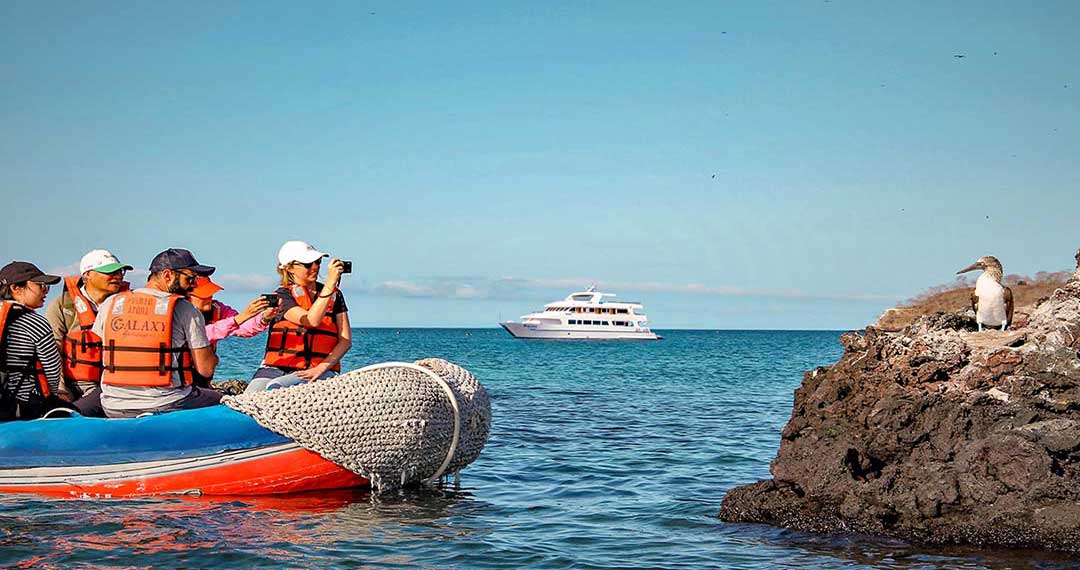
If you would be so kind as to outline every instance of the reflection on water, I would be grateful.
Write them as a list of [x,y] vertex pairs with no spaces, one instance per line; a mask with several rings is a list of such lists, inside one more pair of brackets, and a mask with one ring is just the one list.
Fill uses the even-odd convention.
[[[926,548],[866,537],[808,535],[764,526],[725,524],[715,518],[725,490],[766,477],[803,370],[834,361],[839,356],[838,333],[806,332],[668,331],[663,341],[646,343],[570,343],[517,341],[496,330],[401,330],[370,330],[356,337],[347,368],[381,361],[440,356],[467,366],[485,384],[493,400],[493,437],[477,462],[463,473],[463,489],[413,491],[375,498],[365,492],[345,491],[277,497],[171,497],[135,500],[62,500],[0,495],[0,568],[357,568],[361,567],[516,568],[623,568],[988,569],[1063,569],[1077,566],[1066,557],[1045,553]],[[258,343],[226,342],[220,347],[226,364],[241,368],[260,358]]]
[[329,544],[362,543],[366,563],[408,564],[410,557],[394,550],[407,541],[458,538],[469,534],[471,529],[447,527],[442,521],[466,516],[479,505],[468,492],[421,488],[376,498],[366,491],[352,490],[265,497],[175,497],[155,499],[100,501],[9,496],[0,497],[0,546],[0,567],[39,568],[69,568],[88,564],[111,565],[116,560],[122,567],[182,563],[197,566],[200,559],[215,565],[225,560],[241,562],[244,567],[270,562],[277,564],[302,563],[308,554],[316,554]]

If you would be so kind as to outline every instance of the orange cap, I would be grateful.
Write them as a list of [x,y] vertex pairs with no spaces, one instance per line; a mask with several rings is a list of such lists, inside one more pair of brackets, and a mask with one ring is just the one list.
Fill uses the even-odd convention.
[[206,299],[210,299],[219,291],[223,290],[223,288],[210,280],[210,278],[205,276],[198,276],[196,280],[196,287],[190,294],[194,296]]

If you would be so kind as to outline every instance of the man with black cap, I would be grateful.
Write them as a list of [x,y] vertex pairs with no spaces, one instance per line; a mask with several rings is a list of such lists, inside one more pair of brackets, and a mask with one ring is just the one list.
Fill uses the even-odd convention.
[[61,277],[45,274],[32,263],[17,261],[0,268],[0,421],[15,419],[33,419],[39,417],[46,411],[48,398],[55,392],[62,381],[61,363],[58,345],[53,339],[48,321],[34,311],[43,306],[50,286],[59,282]]
[[108,417],[134,417],[147,413],[158,413],[211,406],[220,402],[221,393],[192,385],[193,372],[211,378],[218,361],[205,334],[205,323],[202,315],[185,297],[195,286],[196,278],[201,275],[208,276],[215,271],[214,267],[199,264],[189,250],[174,248],[159,253],[151,262],[147,287],[112,295],[101,305],[92,330],[102,338],[103,366],[101,385],[101,405]]

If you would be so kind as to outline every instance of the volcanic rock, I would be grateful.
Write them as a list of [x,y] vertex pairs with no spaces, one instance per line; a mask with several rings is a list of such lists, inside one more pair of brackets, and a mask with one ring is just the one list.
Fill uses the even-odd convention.
[[835,365],[807,372],[795,394],[792,416],[782,432],[779,452],[771,464],[772,479],[730,490],[723,500],[719,517],[726,521],[764,523],[812,532],[855,532],[900,538],[923,544],[962,544],[1039,548],[1080,554],[1080,282],[1074,278],[1029,310],[1030,317],[1018,330],[974,332],[970,316],[950,313],[925,314],[896,333],[871,327],[840,337],[846,352]]

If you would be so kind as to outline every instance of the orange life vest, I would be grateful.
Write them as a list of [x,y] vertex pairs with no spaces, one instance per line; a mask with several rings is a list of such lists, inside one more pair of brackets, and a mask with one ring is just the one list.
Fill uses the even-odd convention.
[[[217,300],[212,301],[211,309],[203,313],[206,325],[208,325],[221,320],[222,306]],[[204,388],[209,388],[212,377],[205,377],[193,370],[193,381],[195,385]],[[211,341],[211,347],[215,354],[218,341]]]
[[69,330],[62,342],[63,372],[65,378],[81,382],[100,382],[102,370],[101,338],[91,330],[96,318],[96,312],[92,303],[79,288],[80,276],[64,278],[66,290],[72,301],[79,325],[79,330]]
[[179,372],[183,385],[190,385],[193,380],[194,367],[192,355],[187,346],[172,347],[172,327],[175,304],[182,298],[177,295],[159,296],[137,292],[123,292],[116,295],[103,330],[103,367],[101,383],[118,386],[163,387],[172,386],[172,372]]
[[[333,297],[323,318],[316,328],[306,328],[282,318],[269,330],[263,364],[291,371],[307,369],[319,364],[332,352],[338,341],[338,328],[331,312],[337,297]],[[295,284],[290,290],[299,307],[307,310],[311,308],[313,300],[304,288]],[[336,363],[331,370],[340,371],[340,363]]]
[[[4,347],[8,326],[19,315],[31,311],[21,304],[11,301],[1,301],[0,306],[0,348]],[[15,368],[6,366],[6,357],[0,349],[0,370],[8,373],[29,372],[36,373],[41,396],[46,399],[51,393],[47,377],[40,362],[35,359],[34,364],[27,368]]]

